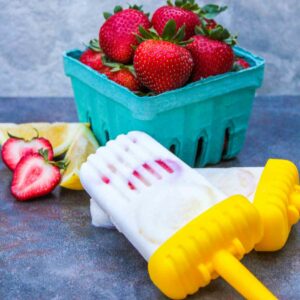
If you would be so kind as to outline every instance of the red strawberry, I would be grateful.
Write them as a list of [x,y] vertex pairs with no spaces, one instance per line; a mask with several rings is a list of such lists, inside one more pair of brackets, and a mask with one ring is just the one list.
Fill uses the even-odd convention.
[[[141,27],[140,30],[142,37],[136,36],[141,43],[136,50],[134,58],[134,67],[139,81],[146,87],[156,93],[162,93],[166,91],[178,88],[184,85],[189,79],[193,66],[193,61],[190,53],[182,46],[182,40],[184,36],[184,25],[176,34],[176,24],[174,20],[170,20],[166,25],[163,33],[162,38],[167,40],[159,40],[154,32],[145,30]],[[177,42],[178,44],[172,43]]]
[[89,44],[88,49],[84,51],[80,58],[80,61],[84,64],[96,70],[100,70],[103,68],[102,57],[103,53],[99,46],[99,43],[97,39],[93,39],[95,40],[91,40]]
[[111,72],[111,68],[104,65],[99,71],[99,73],[106,75],[108,77]]
[[176,23],[176,28],[177,30],[184,25],[186,25],[185,39],[188,39],[195,34],[194,33],[195,26],[199,25],[200,21],[199,16],[192,11],[178,7],[168,6],[164,6],[157,9],[154,13],[152,18],[152,22],[153,26],[160,36],[162,35],[164,27],[169,20],[173,19]]
[[242,69],[246,69],[250,67],[250,64],[244,59],[240,57],[236,57],[234,64],[234,67],[233,68],[237,71]]
[[210,30],[216,28],[218,24],[217,24],[215,20],[211,19],[206,19],[204,20],[206,23],[206,28]]
[[154,13],[152,18],[152,22],[154,29],[159,33],[157,34],[162,35],[164,27],[169,20],[173,19],[176,23],[176,28],[177,30],[184,25],[186,26],[185,35],[184,39],[188,39],[194,35],[196,26],[201,24],[200,19],[205,19],[209,24],[213,24],[214,20],[209,20],[216,16],[227,8],[211,4],[203,7],[199,7],[195,0],[176,0],[174,5],[171,0],[167,0],[168,6],[163,6],[157,9]]
[[131,8],[123,10],[119,6],[115,8],[115,14],[109,17],[105,22],[100,29],[99,36],[100,44],[103,51],[107,56],[110,60],[126,64],[132,61],[134,51],[135,50],[131,47],[138,44],[135,36],[138,32],[139,25],[146,28],[150,28],[151,24],[146,14],[139,10],[141,8],[135,6]]
[[[215,29],[211,30],[208,30],[203,27],[197,27],[197,28],[201,34],[193,37],[193,42],[186,47],[190,52],[193,58],[195,64],[191,78],[191,81],[198,81],[199,79],[220,74],[225,73],[231,70],[233,65],[234,59],[234,53],[231,46],[229,44],[235,44],[235,37],[230,37],[229,32],[220,25],[217,25]],[[200,35],[202,34],[206,34],[208,36]]]
[[133,65],[126,65],[119,63],[112,62],[108,61],[106,57],[103,57],[103,61],[106,71],[102,73],[104,74],[111,80],[125,87],[134,92],[136,92],[140,91],[141,87],[142,87],[136,76],[135,71]]
[[24,201],[35,198],[43,196],[49,193],[60,183],[61,177],[60,168],[54,163],[49,161],[44,157],[48,157],[47,151],[41,151],[41,154],[36,153],[28,155],[22,158],[15,170],[13,177],[11,188],[11,193],[16,199],[20,201]]
[[140,90],[140,84],[136,77],[134,76],[132,72],[127,69],[121,69],[121,70],[114,72],[110,72],[110,75],[109,73],[108,78],[121,85],[127,88],[132,91],[136,91],[135,92]]
[[23,157],[30,154],[37,153],[41,149],[48,151],[49,159],[52,160],[54,155],[53,150],[51,144],[48,140],[44,138],[36,137],[29,141],[27,141],[21,138],[10,136],[10,138],[3,144],[1,153],[3,162],[6,164],[9,169],[14,170],[21,159]]

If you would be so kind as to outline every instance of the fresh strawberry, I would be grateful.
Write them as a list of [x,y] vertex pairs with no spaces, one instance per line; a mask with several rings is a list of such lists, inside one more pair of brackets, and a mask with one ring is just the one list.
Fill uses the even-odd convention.
[[160,36],[162,35],[164,27],[169,20],[175,20],[176,24],[176,28],[177,30],[184,25],[186,25],[185,39],[188,39],[195,34],[194,33],[195,26],[200,24],[200,20],[197,14],[192,11],[178,7],[174,6],[162,6],[155,11],[152,18],[152,22],[153,26]]
[[48,155],[47,150],[43,151],[39,151],[41,152],[28,155],[22,158],[18,164],[14,172],[11,188],[11,193],[16,199],[20,201],[24,201],[35,198],[43,196],[51,192],[59,183],[61,179],[60,167],[56,165],[56,163],[52,162],[47,159]]
[[1,153],[3,162],[6,164],[9,169],[14,170],[21,159],[23,157],[30,154],[37,153],[41,149],[48,151],[49,159],[52,160],[54,155],[51,143],[47,139],[39,137],[38,136],[28,141],[18,137],[15,137],[9,134],[10,138],[3,144]]
[[192,37],[193,41],[192,43],[188,44],[186,48],[190,51],[194,61],[194,67],[193,72],[191,77],[191,81],[198,81],[199,79],[220,74],[225,73],[231,70],[233,65],[234,59],[234,53],[231,46],[235,44],[236,37],[230,36],[229,32],[220,25],[217,25],[214,29],[210,30],[203,26],[196,29],[199,34]]
[[103,72],[109,79],[125,87],[134,92],[139,92],[142,87],[136,76],[135,71],[133,65],[126,65],[119,63],[111,62],[105,57],[103,57],[103,62],[105,67],[107,68],[105,72]]
[[217,27],[218,24],[217,23],[214,19],[205,19],[203,20],[207,23],[205,25],[208,30],[211,30]]
[[123,69],[115,72],[110,72],[109,76],[108,77],[115,82],[127,88],[132,91],[139,91],[140,89],[140,84],[136,77],[132,74],[132,72],[127,69]]
[[107,19],[100,29],[99,36],[100,44],[103,51],[110,60],[126,64],[131,62],[133,57],[134,51],[133,46],[138,44],[135,36],[138,32],[139,26],[143,26],[145,28],[150,28],[151,25],[147,15],[141,11],[141,7],[134,6],[124,10],[119,6],[114,9],[115,15],[110,15],[106,13],[104,15]]
[[139,81],[147,88],[156,93],[162,93],[166,91],[178,88],[184,85],[189,79],[193,66],[193,62],[190,52],[183,47],[184,43],[182,40],[184,37],[184,26],[179,29],[176,34],[176,24],[174,20],[170,20],[166,25],[161,39],[152,31],[148,31],[140,27],[140,32],[142,36],[137,35],[137,38],[141,43],[136,50],[134,57],[134,67]]
[[168,5],[160,7],[154,13],[152,18],[152,22],[154,29],[159,33],[157,34],[162,35],[164,27],[169,20],[173,19],[176,23],[176,30],[177,30],[184,25],[186,26],[185,35],[184,39],[188,39],[194,35],[194,31],[196,26],[201,24],[200,22],[200,18],[202,19],[206,18],[207,21],[226,9],[226,7],[222,7],[215,5],[210,4],[200,8],[196,2],[195,4],[195,0],[177,0],[174,5],[171,0],[167,0]]
[[240,57],[236,57],[235,60],[233,67],[233,71],[238,71],[244,69],[246,69],[250,67],[250,64],[244,59]]
[[103,67],[102,59],[103,53],[100,47],[99,48],[99,43],[97,39],[95,39],[90,41],[87,49],[82,54],[80,58],[80,61],[84,64],[92,68],[93,69],[100,71]]
[[111,72],[111,68],[107,66],[103,66],[99,71],[99,73],[106,75],[108,78]]

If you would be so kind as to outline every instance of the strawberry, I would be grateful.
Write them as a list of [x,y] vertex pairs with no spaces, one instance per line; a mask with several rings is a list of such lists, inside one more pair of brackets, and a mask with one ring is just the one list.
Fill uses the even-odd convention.
[[59,163],[55,163],[48,160],[48,155],[47,150],[42,150],[38,153],[34,153],[23,157],[18,164],[14,172],[11,188],[11,193],[16,199],[20,201],[24,201],[43,196],[51,192],[59,183],[61,179],[60,167]]
[[219,24],[213,29],[208,29],[203,26],[196,29],[199,34],[193,37],[193,42],[186,47],[190,52],[193,58],[195,64],[191,78],[191,81],[198,81],[199,79],[220,74],[225,73],[231,70],[233,65],[234,59],[234,53],[231,46],[235,44],[236,40],[236,37],[230,36],[229,32],[220,25]]
[[131,62],[133,57],[134,51],[133,46],[138,44],[138,43],[134,35],[138,33],[139,26],[143,26],[145,28],[150,28],[151,25],[147,15],[141,11],[141,7],[134,6],[124,10],[119,5],[114,9],[115,14],[111,15],[105,12],[104,15],[107,19],[100,29],[99,34],[99,38],[101,47],[108,58],[113,61],[122,63],[126,64]]
[[140,90],[140,86],[139,82],[136,77],[132,74],[132,72],[127,69],[122,69],[120,70],[115,72],[111,72],[109,76],[108,77],[115,82],[127,88],[132,91],[138,91]]
[[100,47],[99,48],[99,43],[97,39],[95,39],[90,41],[87,49],[82,54],[80,58],[80,61],[84,64],[96,70],[101,70],[103,67],[102,59],[103,53]]
[[32,139],[28,141],[21,138],[12,136],[13,135],[7,134],[11,137],[3,144],[1,153],[3,162],[6,164],[9,169],[14,170],[21,159],[23,157],[30,154],[37,153],[41,149],[48,151],[49,159],[53,159],[54,154],[53,153],[52,145],[47,139],[43,138],[37,136]]
[[154,29],[159,33],[157,34],[162,35],[164,27],[169,20],[173,19],[176,24],[176,30],[177,30],[184,25],[186,26],[185,35],[184,39],[188,39],[194,35],[194,31],[196,26],[201,24],[200,19],[206,18],[207,20],[213,18],[218,14],[226,9],[226,7],[220,7],[216,5],[207,5],[202,8],[199,7],[195,0],[179,0],[175,1],[175,5],[173,5],[172,0],[167,0],[168,6],[163,6],[157,9],[154,13],[152,18],[152,22]]
[[204,20],[206,23],[206,25],[205,25],[208,30],[211,30],[217,27],[217,25],[218,25],[214,19],[204,19]]
[[177,30],[184,25],[186,25],[185,39],[189,39],[190,37],[194,35],[194,27],[200,24],[200,20],[197,14],[191,11],[179,7],[167,6],[162,6],[155,11],[152,18],[152,22],[153,26],[160,36],[162,35],[164,27],[169,20],[173,19],[176,23],[176,28]]
[[134,92],[138,92],[141,88],[141,85],[136,76],[135,71],[133,65],[126,65],[119,63],[111,62],[106,58],[104,56],[103,60],[104,66],[109,69],[104,73],[110,80],[111,80],[125,87]]
[[235,57],[235,61],[232,69],[234,71],[238,71],[244,69],[246,69],[250,67],[250,64],[244,59],[240,57]]
[[137,35],[137,39],[142,43],[137,48],[134,57],[134,67],[139,81],[147,88],[156,93],[162,93],[166,91],[178,88],[184,85],[189,79],[193,66],[193,62],[190,52],[182,46],[186,44],[182,40],[184,37],[184,31],[185,25],[176,32],[176,24],[174,20],[170,20],[166,25],[161,38],[160,39],[154,31],[148,31],[141,27],[140,28],[140,32],[142,36]]

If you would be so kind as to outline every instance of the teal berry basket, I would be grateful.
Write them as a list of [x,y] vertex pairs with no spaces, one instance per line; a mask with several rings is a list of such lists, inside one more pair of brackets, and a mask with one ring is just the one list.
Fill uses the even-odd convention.
[[79,120],[83,122],[89,122],[94,133],[100,144],[104,145],[109,139],[114,139],[117,135],[134,130],[139,130],[148,133],[163,145],[192,167],[200,167],[210,164],[215,164],[224,159],[234,158],[241,150],[244,142],[256,89],[262,85],[264,70],[264,60],[238,47],[234,47],[235,54],[247,60],[251,67],[237,72],[232,72],[207,78],[197,82],[191,83],[181,88],[153,96],[140,97],[123,87],[110,80],[104,75],[99,73],[84,65],[78,60],[82,52],[78,50],[72,50],[64,53],[64,64],[65,74],[71,78]]

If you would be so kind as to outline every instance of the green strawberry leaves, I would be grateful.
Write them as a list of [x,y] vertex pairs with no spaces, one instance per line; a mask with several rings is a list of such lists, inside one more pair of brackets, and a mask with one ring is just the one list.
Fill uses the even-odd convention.
[[106,20],[110,18],[113,14],[108,12],[103,12],[104,19]]
[[199,15],[207,19],[212,19],[216,17],[217,15],[221,13],[227,9],[227,6],[219,6],[215,4],[208,4],[204,6],[200,9]]
[[111,68],[110,71],[111,72],[117,72],[125,69],[129,70],[136,78],[136,73],[134,68],[133,65],[127,65],[120,63],[110,61],[105,55],[104,57],[103,55],[102,60],[103,65],[104,65]]
[[88,45],[84,45],[88,48],[94,51],[95,52],[103,53],[101,52],[103,52],[101,48],[100,49],[99,40],[95,38],[95,39],[90,40],[89,44]]
[[229,31],[221,25],[219,23],[215,28],[211,29],[208,29],[206,25],[205,21],[202,21],[202,26],[196,26],[195,31],[196,34],[200,34],[201,35],[206,36],[214,40],[217,40],[222,41],[231,46],[234,46],[237,42],[237,35],[231,35]]
[[[144,6],[140,5],[141,6],[137,5],[130,5],[129,3],[128,8],[133,9],[140,11],[144,13],[143,9],[141,8]],[[115,14],[120,12],[123,11],[123,7],[119,5],[116,5],[113,11],[114,15]],[[108,12],[104,12],[103,15],[105,19],[106,20],[112,16],[113,14]],[[145,15],[149,17],[150,14],[149,13],[145,13]]]
[[175,4],[173,4],[171,0],[167,0],[167,4],[170,6],[180,7],[181,8],[195,12],[199,11],[200,8],[196,2],[195,4],[195,0],[175,0]]
[[123,10],[122,6],[118,5],[116,7],[115,5],[114,12],[115,14],[122,11]]
[[69,164],[69,162],[64,161],[66,160],[54,161],[49,161],[49,153],[48,149],[42,149],[42,148],[38,150],[38,153],[42,156],[45,161],[45,162],[57,167],[62,170],[65,170]]
[[185,35],[185,25],[184,25],[177,30],[176,29],[176,24],[175,20],[171,19],[166,24],[163,31],[162,35],[160,37],[158,34],[153,28],[147,30],[141,26],[139,28],[139,34],[136,34],[136,37],[139,43],[143,42],[143,41],[152,39],[153,40],[162,40],[171,42],[179,45],[184,46],[192,42],[194,40],[190,39],[186,41],[183,40]]
[[165,26],[162,34],[162,38],[165,40],[171,40],[176,33],[176,22],[173,20],[171,20],[167,22]]
[[215,18],[217,15],[221,13],[227,9],[227,6],[221,6],[214,4],[208,4],[202,7],[199,6],[195,1],[196,0],[175,0],[175,4],[173,4],[172,0],[167,0],[167,4],[170,6],[173,6],[192,11],[197,14],[202,18],[211,19]]

